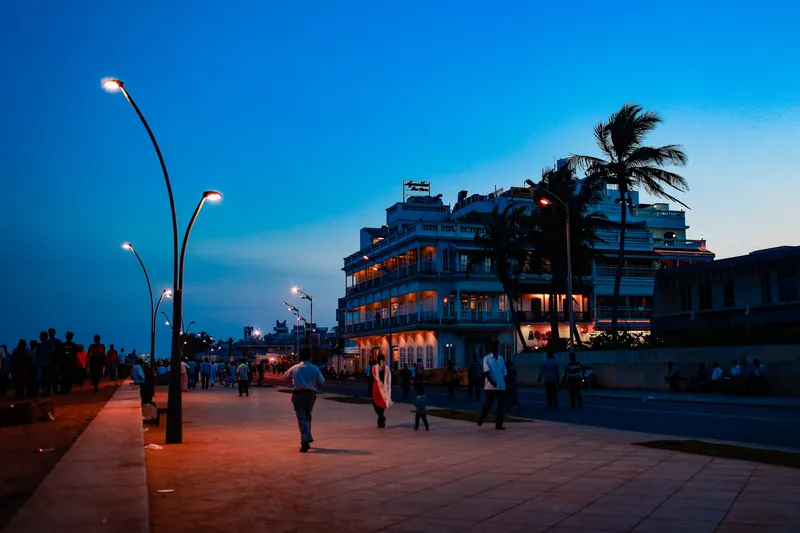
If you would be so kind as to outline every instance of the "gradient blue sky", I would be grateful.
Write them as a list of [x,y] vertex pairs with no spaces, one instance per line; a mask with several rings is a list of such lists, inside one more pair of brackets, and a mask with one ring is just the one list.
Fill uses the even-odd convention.
[[[15,1],[0,6],[0,99],[4,104],[0,165],[5,199],[0,218],[2,288],[0,342],[11,345],[50,326],[73,330],[85,344],[96,331],[119,347],[148,351],[148,302],[139,265],[119,244],[132,240],[147,264],[156,290],[171,285],[171,239],[168,203],[158,164],[141,124],[121,95],[102,92],[99,81],[107,75],[122,78],[155,129],[173,179],[180,224],[185,225],[203,189],[217,188],[226,194],[222,204],[206,206],[196,225],[187,260],[185,317],[215,336],[240,336],[244,324],[270,329],[277,318],[290,318],[280,302],[293,299],[287,289],[296,283],[315,297],[315,320],[333,326],[337,298],[345,291],[342,258],[357,250],[359,227],[382,224],[385,207],[400,199],[402,179],[426,180],[451,203],[460,189],[486,193],[495,186],[519,185],[568,152],[596,154],[590,129],[628,100],[662,113],[666,123],[651,139],[653,143],[682,143],[688,155],[690,237],[705,236],[719,257],[741,254],[756,248],[798,243],[798,170],[794,159],[800,146],[800,10],[794,2],[395,2],[204,2]],[[168,328],[159,320],[160,355],[167,353]]]

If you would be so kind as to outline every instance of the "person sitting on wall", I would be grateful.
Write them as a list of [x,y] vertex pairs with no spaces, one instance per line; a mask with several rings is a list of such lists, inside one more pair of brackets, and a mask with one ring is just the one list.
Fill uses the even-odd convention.
[[671,392],[679,392],[679,382],[680,378],[678,370],[674,363],[670,361],[668,364],[668,374],[664,378],[665,382],[669,385]]
[[705,363],[700,363],[697,370],[695,374],[690,381],[690,390],[693,392],[703,392],[708,390],[709,373],[706,367]]
[[754,394],[763,394],[766,390],[766,383],[765,366],[760,363],[759,359],[753,359],[751,367],[751,373],[752,375],[751,380],[752,384],[751,387]]
[[713,369],[711,375],[711,388],[712,392],[720,393],[721,387],[723,377],[723,372],[717,361],[713,361]]
[[739,365],[737,360],[733,359],[731,362],[731,367],[729,371],[729,375],[725,377],[725,391],[728,393],[734,393],[738,391],[741,371],[741,367]]

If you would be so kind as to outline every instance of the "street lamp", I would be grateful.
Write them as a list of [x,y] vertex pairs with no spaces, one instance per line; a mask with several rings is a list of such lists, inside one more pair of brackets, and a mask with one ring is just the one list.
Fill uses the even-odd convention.
[[150,335],[150,352],[151,360],[154,360],[155,356],[155,343],[154,318],[156,314],[154,305],[154,301],[151,284],[148,273],[144,264],[134,246],[129,241],[121,245],[124,250],[132,251],[139,263],[146,279],[148,290],[148,294],[150,301],[150,320],[149,320],[151,328]]
[[[388,323],[388,342],[389,354],[386,361],[387,367],[388,365],[390,369],[394,363],[393,356],[392,319],[392,304],[391,300],[392,296],[392,279],[391,272],[382,262],[380,262],[372,268],[377,271],[379,270],[385,272],[389,278],[389,300]],[[371,260],[367,254],[362,257],[366,262]],[[398,290],[398,300],[399,298],[399,288]]]
[[310,307],[310,314],[311,326],[312,330],[308,340],[309,340],[309,345],[313,348],[313,329],[314,325],[313,316],[313,298],[308,294],[299,289],[299,288],[295,286],[290,289],[292,293],[301,295],[301,299],[305,299],[309,301]]
[[[554,193],[538,184],[536,184],[531,180],[526,180],[526,183],[535,189],[539,190],[553,198],[563,209],[565,213],[566,251],[567,267],[567,300],[569,307],[569,352],[572,356],[575,352],[575,341],[574,337],[575,325],[573,306],[572,272],[571,251],[570,222],[570,212],[569,205]],[[553,204],[548,198],[540,198],[539,204],[546,207]]]
[[299,323],[300,317],[299,310],[295,307],[291,305],[286,302],[283,303],[288,306],[288,310],[296,315],[297,319],[297,324],[295,329],[296,331],[296,351],[295,353],[299,356],[300,345],[299,342]]
[[[179,243],[178,226],[174,198],[166,165],[155,137],[147,121],[121,80],[110,78],[102,80],[102,85],[105,90],[111,92],[122,92],[125,97],[138,116],[146,130],[157,155],[165,181],[171,209],[173,237],[173,324],[181,324],[183,277],[183,259],[185,254],[186,244],[192,226],[205,200],[221,200],[221,194],[215,191],[208,191],[204,193],[187,229],[180,251],[180,262],[179,258]],[[181,380],[179,372],[172,372],[170,377],[167,412],[166,436],[165,440],[167,444],[182,443],[182,411]],[[172,368],[180,368],[182,356],[182,347],[180,331],[177,334],[173,326],[171,361]]]

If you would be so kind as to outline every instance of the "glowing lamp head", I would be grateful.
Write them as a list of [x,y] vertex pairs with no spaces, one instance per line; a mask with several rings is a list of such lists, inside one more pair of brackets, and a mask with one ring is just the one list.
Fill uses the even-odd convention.
[[365,261],[369,261],[370,259],[371,258],[367,255],[364,255],[363,258]]
[[128,242],[124,243],[123,242],[122,248],[125,250],[131,250],[133,247],[131,243],[126,243]]
[[165,289],[161,292],[163,292],[163,296],[167,298],[171,298],[172,296],[172,290],[170,289]]
[[544,206],[548,206],[552,204],[551,203],[548,199],[544,198],[543,198],[539,200],[539,203]]
[[295,286],[291,288],[291,292],[294,294],[297,294],[299,289],[297,289],[299,288]]
[[206,191],[203,193],[203,197],[207,200],[212,202],[216,202],[221,200],[222,199],[222,195],[220,192],[216,191]]
[[123,85],[124,85],[122,81],[115,79],[111,78],[107,78],[102,81],[102,86],[106,91],[111,92],[116,92],[122,89]]

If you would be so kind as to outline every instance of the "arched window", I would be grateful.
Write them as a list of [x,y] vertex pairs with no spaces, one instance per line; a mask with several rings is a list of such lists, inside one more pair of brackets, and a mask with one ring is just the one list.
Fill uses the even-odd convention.
[[434,351],[433,346],[429,345],[426,348],[426,354],[424,362],[425,369],[431,369],[435,368],[434,359]]
[[417,346],[416,351],[416,358],[424,362],[424,348],[421,346]]
[[399,362],[401,366],[405,364],[409,364],[406,358],[406,348],[404,347],[400,347],[399,350]]

